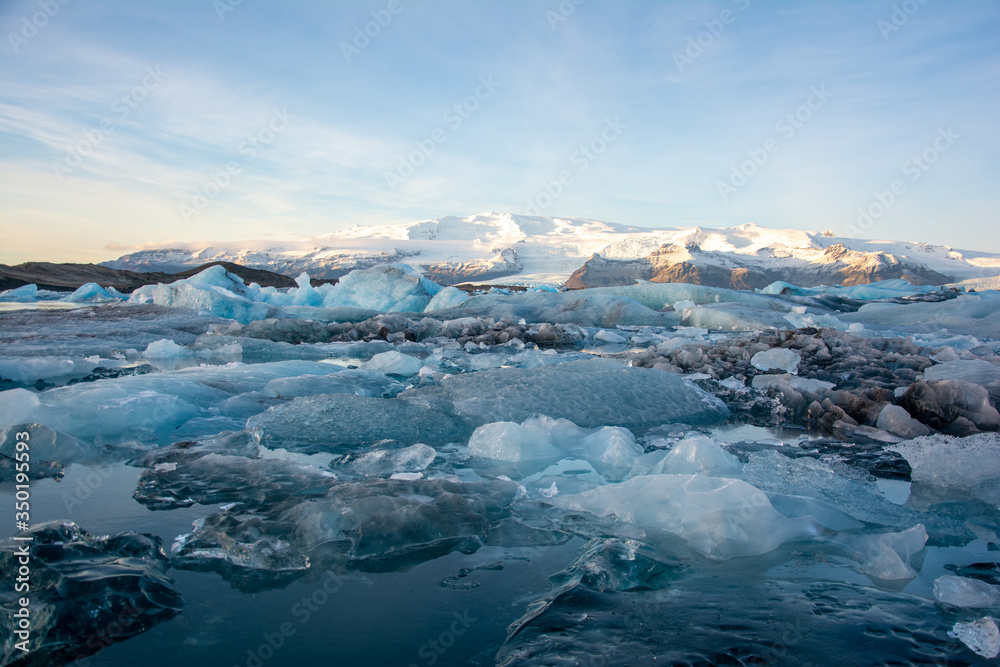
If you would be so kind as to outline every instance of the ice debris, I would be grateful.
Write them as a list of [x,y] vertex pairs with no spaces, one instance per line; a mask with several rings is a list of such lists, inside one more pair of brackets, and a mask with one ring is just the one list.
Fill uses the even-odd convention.
[[792,374],[797,374],[798,366],[801,360],[801,354],[796,350],[785,348],[773,348],[768,350],[759,352],[753,355],[751,359],[751,364],[758,369],[763,371],[780,370]]
[[950,637],[958,639],[976,654],[989,659],[993,659],[1000,655],[1000,629],[993,618],[987,616],[973,622],[956,622],[955,626],[947,633]]

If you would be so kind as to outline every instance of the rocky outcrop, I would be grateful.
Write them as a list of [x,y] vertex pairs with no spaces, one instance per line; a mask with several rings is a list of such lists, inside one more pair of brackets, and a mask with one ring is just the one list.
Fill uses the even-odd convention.
[[221,265],[229,272],[239,276],[247,283],[255,282],[264,287],[271,286],[279,288],[295,286],[295,281],[288,276],[264,270],[250,268],[228,262],[213,262],[177,273],[147,273],[114,269],[99,265],[66,263],[29,262],[14,266],[0,265],[0,290],[11,289],[29,284],[36,284],[41,289],[57,291],[73,291],[84,284],[92,282],[104,287],[113,287],[122,292],[130,292],[146,284],[168,283],[190,277],[214,265]]
[[804,287],[823,285],[857,285],[898,278],[903,278],[914,284],[945,284],[950,278],[919,263],[902,261],[893,255],[881,252],[862,252],[851,250],[840,244],[828,247],[815,259],[811,261],[796,257],[783,257],[763,251],[756,256],[703,250],[696,244],[682,245],[664,245],[646,257],[638,259],[611,259],[595,254],[566,281],[565,287],[572,289],[609,286],[630,285],[640,281],[667,283],[686,283],[741,290],[758,289],[780,280]]

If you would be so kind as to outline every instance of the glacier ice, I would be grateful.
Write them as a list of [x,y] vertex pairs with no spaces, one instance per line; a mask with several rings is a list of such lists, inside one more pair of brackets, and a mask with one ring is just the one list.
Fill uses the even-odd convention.
[[407,387],[403,384],[388,377],[383,372],[359,369],[349,369],[324,375],[301,375],[275,378],[266,383],[262,391],[265,395],[277,398],[287,399],[320,394],[351,393],[363,396],[390,398],[395,396]]
[[581,428],[567,420],[540,416],[527,419],[521,424],[513,422],[496,422],[483,425],[476,429],[469,440],[469,455],[474,459],[482,459],[510,463],[522,475],[539,472],[548,465],[566,457],[585,461],[607,480],[620,480],[628,473],[636,457],[642,454],[642,449],[627,429],[612,427],[592,429]]
[[992,617],[984,617],[978,620],[970,622],[957,622],[947,634],[953,638],[958,639],[977,654],[988,659],[995,659],[1000,653],[1000,629]]
[[801,354],[796,350],[785,348],[771,348],[771,349],[759,352],[753,355],[751,359],[751,364],[756,368],[763,371],[779,370],[789,374],[796,375],[798,371],[798,366],[801,360]]
[[933,592],[935,599],[939,602],[965,608],[1000,608],[1000,587],[977,579],[951,575],[944,575],[934,580]]
[[70,303],[80,303],[100,301],[124,300],[129,297],[120,293],[114,287],[104,288],[93,282],[85,284],[78,288],[71,294],[60,300]]
[[[19,535],[30,538],[30,592],[31,614],[29,656],[39,664],[64,664],[92,654],[115,642],[137,635],[175,616],[183,607],[181,596],[166,573],[169,565],[157,536],[129,531],[110,536],[91,535],[70,521],[53,521],[35,525]],[[14,624],[5,621],[0,630],[0,663],[11,664],[21,663],[25,653],[15,647]],[[7,619],[13,619],[18,606],[17,599],[29,591],[15,590],[15,576],[8,576],[0,585],[0,608]],[[26,543],[9,538],[0,543],[0,569],[14,574],[23,563],[18,549]]]
[[260,296],[260,292],[246,286],[242,279],[234,274],[227,272],[223,266],[217,264],[191,277],[168,284],[148,285],[140,287],[133,292],[128,302],[132,304],[149,304],[190,309],[198,312],[235,320],[245,324],[272,316],[276,313],[275,308],[265,303],[253,300],[253,296]]
[[915,526],[902,532],[870,535],[841,535],[834,539],[833,543],[860,559],[862,572],[876,579],[887,581],[907,580],[916,577],[917,573],[912,564],[912,557],[925,548],[928,537],[925,527],[920,523]]
[[737,458],[725,450],[714,441],[704,436],[696,436],[683,439],[672,447],[669,452],[656,452],[649,456],[659,457],[659,461],[642,474],[697,474],[724,477],[736,476],[742,469],[742,465]]
[[361,365],[362,369],[379,371],[387,375],[392,375],[404,377],[408,377],[417,373],[420,369],[422,365],[418,359],[393,350],[376,354],[368,361]]
[[[981,433],[960,438],[941,434],[918,438],[889,446],[889,449],[897,452],[904,457],[911,468],[911,477],[913,481],[967,491],[990,498],[989,483],[993,480],[1000,479],[1000,436],[996,433]],[[999,498],[989,501],[1000,502]]]
[[383,312],[423,312],[434,296],[441,290],[440,286],[424,277],[409,266],[404,264],[378,266],[370,269],[352,271],[346,275],[324,295],[323,303],[324,307],[348,306],[376,310]]
[[818,536],[823,528],[811,517],[787,518],[776,511],[762,491],[740,480],[698,475],[679,475],[663,474],[635,477],[620,483],[603,486],[580,494],[556,497],[551,500],[552,504],[562,509],[587,512],[633,525],[645,531],[647,540],[656,540],[658,535],[668,534],[681,538],[693,549],[709,557],[723,559],[744,555],[759,555],[773,550],[786,541]]
[[262,442],[267,445],[305,452],[339,452],[384,440],[394,440],[405,444],[422,443],[434,446],[465,440],[472,430],[464,421],[450,413],[429,405],[421,405],[411,401],[346,394],[327,394],[296,398],[290,402],[275,406],[250,418],[247,423],[249,428],[260,427],[263,433]]
[[435,294],[424,308],[425,312],[432,312],[456,307],[469,300],[469,294],[455,287],[449,286],[443,288]]
[[354,454],[349,454],[335,461],[333,465],[335,471],[365,477],[391,477],[398,474],[417,473],[424,470],[433,462],[437,455],[434,449],[426,445],[420,443],[399,449],[380,449]]
[[446,376],[438,385],[407,390],[399,397],[406,400],[444,399],[452,404],[455,413],[479,425],[496,421],[522,422],[536,413],[559,419],[567,419],[580,426],[589,428],[610,425],[633,429],[640,429],[675,421],[693,424],[717,422],[728,416],[728,410],[720,400],[674,374],[656,369],[631,368],[611,359],[590,359],[528,369],[512,368],[493,369],[466,374]]
[[926,426],[910,416],[905,409],[896,405],[888,404],[880,411],[875,427],[908,439],[929,435],[931,430]]
[[617,344],[627,343],[627,338],[616,332],[602,329],[594,335],[594,339],[606,343]]

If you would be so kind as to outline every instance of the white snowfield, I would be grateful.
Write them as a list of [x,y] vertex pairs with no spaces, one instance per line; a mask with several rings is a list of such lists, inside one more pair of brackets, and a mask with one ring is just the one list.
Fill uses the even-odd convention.
[[461,218],[450,216],[404,224],[380,226],[358,226],[319,237],[285,241],[189,242],[146,248],[104,263],[109,268],[172,272],[214,261],[227,261],[295,276],[304,271],[321,278],[327,271],[366,267],[390,261],[406,262],[418,268],[442,264],[504,271],[507,275],[475,282],[511,284],[561,284],[595,253],[609,259],[639,259],[663,246],[696,244],[702,251],[734,254],[742,265],[768,269],[803,266],[820,260],[828,247],[840,244],[854,251],[891,254],[900,260],[917,263],[960,281],[970,280],[969,286],[987,288],[1000,282],[1000,255],[915,242],[842,238],[820,232],[767,228],[751,223],[729,228],[669,227],[650,229],[585,219],[544,217],[490,212]]

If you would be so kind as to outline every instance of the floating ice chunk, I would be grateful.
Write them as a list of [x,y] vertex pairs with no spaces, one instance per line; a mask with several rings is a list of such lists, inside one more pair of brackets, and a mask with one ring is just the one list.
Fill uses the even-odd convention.
[[388,439],[406,443],[422,442],[432,446],[465,440],[472,429],[460,419],[431,405],[402,400],[359,396],[352,394],[330,394],[297,398],[285,404],[269,408],[266,412],[251,417],[247,422],[248,428],[261,427],[263,432],[262,442],[268,446],[277,446],[309,453],[341,450]]
[[992,480],[1000,478],[1000,436],[996,433],[983,433],[960,438],[939,434],[915,439],[889,446],[889,450],[896,451],[904,457],[911,468],[911,479],[915,482],[921,482],[968,491],[975,492]]
[[415,473],[425,470],[433,461],[437,455],[435,449],[423,444],[416,444],[402,449],[385,449],[366,452],[355,455],[349,455],[335,462],[333,467],[337,470],[364,477],[387,477],[396,473]]
[[142,354],[143,358],[150,360],[169,360],[189,358],[193,357],[194,353],[187,348],[179,345],[173,341],[168,339],[160,339],[149,344]]
[[912,557],[925,548],[928,536],[924,526],[920,524],[903,532],[856,536],[842,535],[832,541],[861,559],[861,570],[871,577],[885,581],[894,581],[914,578],[917,574],[911,563]]
[[784,374],[761,374],[755,376],[751,382],[751,386],[756,389],[768,390],[769,389],[781,389],[786,386],[801,391],[817,392],[823,390],[833,389],[836,385],[834,383],[811,378],[803,378],[796,375]]
[[611,344],[621,344],[627,342],[627,338],[613,331],[609,331],[602,328],[598,333],[594,335],[594,339]]
[[64,467],[74,463],[89,464],[100,461],[103,452],[99,448],[68,435],[38,424],[19,424],[7,429],[5,438],[0,434],[2,441],[0,448],[0,481],[14,481],[17,470],[18,433],[29,433],[31,473],[32,478],[50,477],[61,479]]
[[734,475],[740,471],[742,466],[738,459],[709,438],[698,436],[680,441],[669,452],[665,454],[660,469],[654,472],[678,474],[692,474],[711,475],[726,477]]
[[988,659],[996,658],[1000,652],[1000,629],[992,617],[984,617],[976,621],[970,622],[957,622],[952,630],[948,632],[948,636],[960,640],[975,653]]
[[393,375],[403,377],[409,377],[419,372],[423,364],[417,359],[394,350],[381,353],[375,355],[361,366],[362,369],[379,371],[387,375]]
[[585,438],[574,448],[580,456],[592,464],[607,480],[616,481],[623,479],[628,473],[636,458],[643,454],[643,448],[635,442],[634,436],[627,429],[615,427],[603,427]]
[[34,385],[40,381],[47,383],[64,383],[71,379],[84,377],[98,367],[98,359],[89,360],[77,358],[69,359],[62,357],[50,357],[38,356],[26,358],[0,358],[0,377],[27,386]]
[[34,284],[29,284],[20,287],[0,292],[0,302],[33,303],[38,300],[38,287]]
[[696,306],[696,302],[686,299],[675,301],[672,307],[673,307],[675,311],[682,312],[688,309]]
[[338,283],[326,291],[323,300],[323,307],[355,307],[387,312],[423,312],[433,297],[441,291],[441,286],[425,278],[411,267],[404,264],[390,264],[362,270],[355,270],[340,278]]
[[[908,528],[918,523],[929,525],[930,517],[890,502],[882,494],[873,478],[866,471],[841,464],[829,463],[806,457],[792,458],[773,451],[751,452],[743,470],[743,479],[770,494],[776,493],[809,497],[825,501],[857,520],[878,525]],[[931,527],[940,530],[936,524]]]
[[801,360],[801,355],[798,351],[785,348],[773,348],[768,350],[755,353],[751,359],[751,364],[756,368],[763,371],[780,370],[794,375],[797,374],[797,369],[798,365]]
[[469,294],[453,286],[449,286],[441,289],[428,303],[423,312],[431,312],[459,306],[470,299]]
[[831,328],[843,331],[848,330],[848,326],[842,322],[835,316],[827,314],[811,314],[792,312],[784,315],[784,319],[786,320],[796,329],[809,327],[814,328]]
[[0,429],[5,429],[15,424],[33,421],[32,417],[38,410],[41,404],[36,394],[26,389],[16,388],[0,392]]
[[[928,357],[939,364],[943,364],[959,360],[961,358],[952,346],[944,346]],[[955,378],[934,378],[937,379],[957,379]],[[956,378],[959,379],[967,379],[965,378]]]
[[982,340],[995,339],[1000,328],[1000,310],[998,306],[999,292],[984,292],[973,295],[963,295],[945,301],[902,304],[896,303],[870,303],[863,306],[856,313],[839,313],[838,318],[846,322],[855,322],[863,324],[868,328],[885,328],[916,333],[935,333],[946,327],[949,333],[976,336]]
[[931,432],[927,426],[912,418],[904,408],[889,403],[880,411],[875,427],[908,439],[927,435]]
[[357,395],[390,398],[404,390],[407,386],[387,377],[383,372],[359,369],[350,369],[326,375],[302,375],[291,377],[281,377],[270,380],[264,388],[263,393],[268,396],[288,399],[319,394],[352,393]]
[[1000,587],[975,579],[951,575],[944,575],[934,581],[933,593],[936,601],[964,608],[1000,608]]
[[479,424],[500,421],[522,422],[536,413],[566,419],[582,427],[613,425],[635,430],[676,421],[694,424],[714,422],[725,418],[729,412],[720,400],[674,374],[657,369],[627,367],[612,359],[589,359],[528,369],[504,368],[444,377],[438,385],[408,390],[399,397],[410,400],[434,397],[450,400],[457,414]]
[[734,376],[730,376],[718,382],[722,386],[737,392],[746,392],[747,389],[745,383]]
[[[4,540],[0,545],[0,569],[13,574],[26,562],[20,554],[25,545],[31,545],[30,577],[31,624],[25,652],[15,647],[14,623],[7,622],[3,630],[4,642],[0,646],[0,664],[15,664],[30,653],[30,660],[39,664],[67,664],[104,649],[114,642],[127,639],[175,616],[183,607],[181,596],[166,573],[169,565],[157,536],[129,531],[112,536],[92,536],[70,521],[54,521],[33,526],[20,537],[30,537],[31,541]],[[14,581],[4,588],[4,610],[7,618],[14,619]]]
[[209,268],[189,278],[168,284],[146,285],[135,290],[129,299],[129,303],[139,304],[150,303],[163,306],[186,308],[220,317],[236,320],[244,324],[271,316],[276,312],[273,306],[252,300],[260,295],[259,291],[248,288],[240,277],[228,272],[220,264]]
[[969,360],[958,360],[956,355],[956,359],[932,366],[924,370],[924,376],[926,380],[960,380],[985,386],[1000,381],[1000,366],[981,359]]
[[693,549],[711,558],[724,559],[744,555],[758,555],[772,551],[785,541],[817,536],[823,528],[810,517],[790,519],[777,512],[763,492],[743,481],[699,475],[664,475],[634,477],[624,482],[604,486],[579,494],[553,498],[552,504],[563,509],[588,512],[604,518],[615,518],[646,531],[648,539],[667,534],[682,538]]
[[[522,424],[505,421],[491,423],[478,427],[471,436],[469,443],[469,453],[471,457],[514,463],[533,461],[554,461],[563,456],[564,452],[553,444],[553,432],[555,420],[528,419]],[[578,437],[582,437],[584,431],[568,423],[560,428],[571,428],[576,429]]]
[[91,301],[106,301],[121,300],[127,298],[112,287],[106,289],[95,283],[86,283],[77,289],[71,294],[60,300],[70,303],[81,303]]

